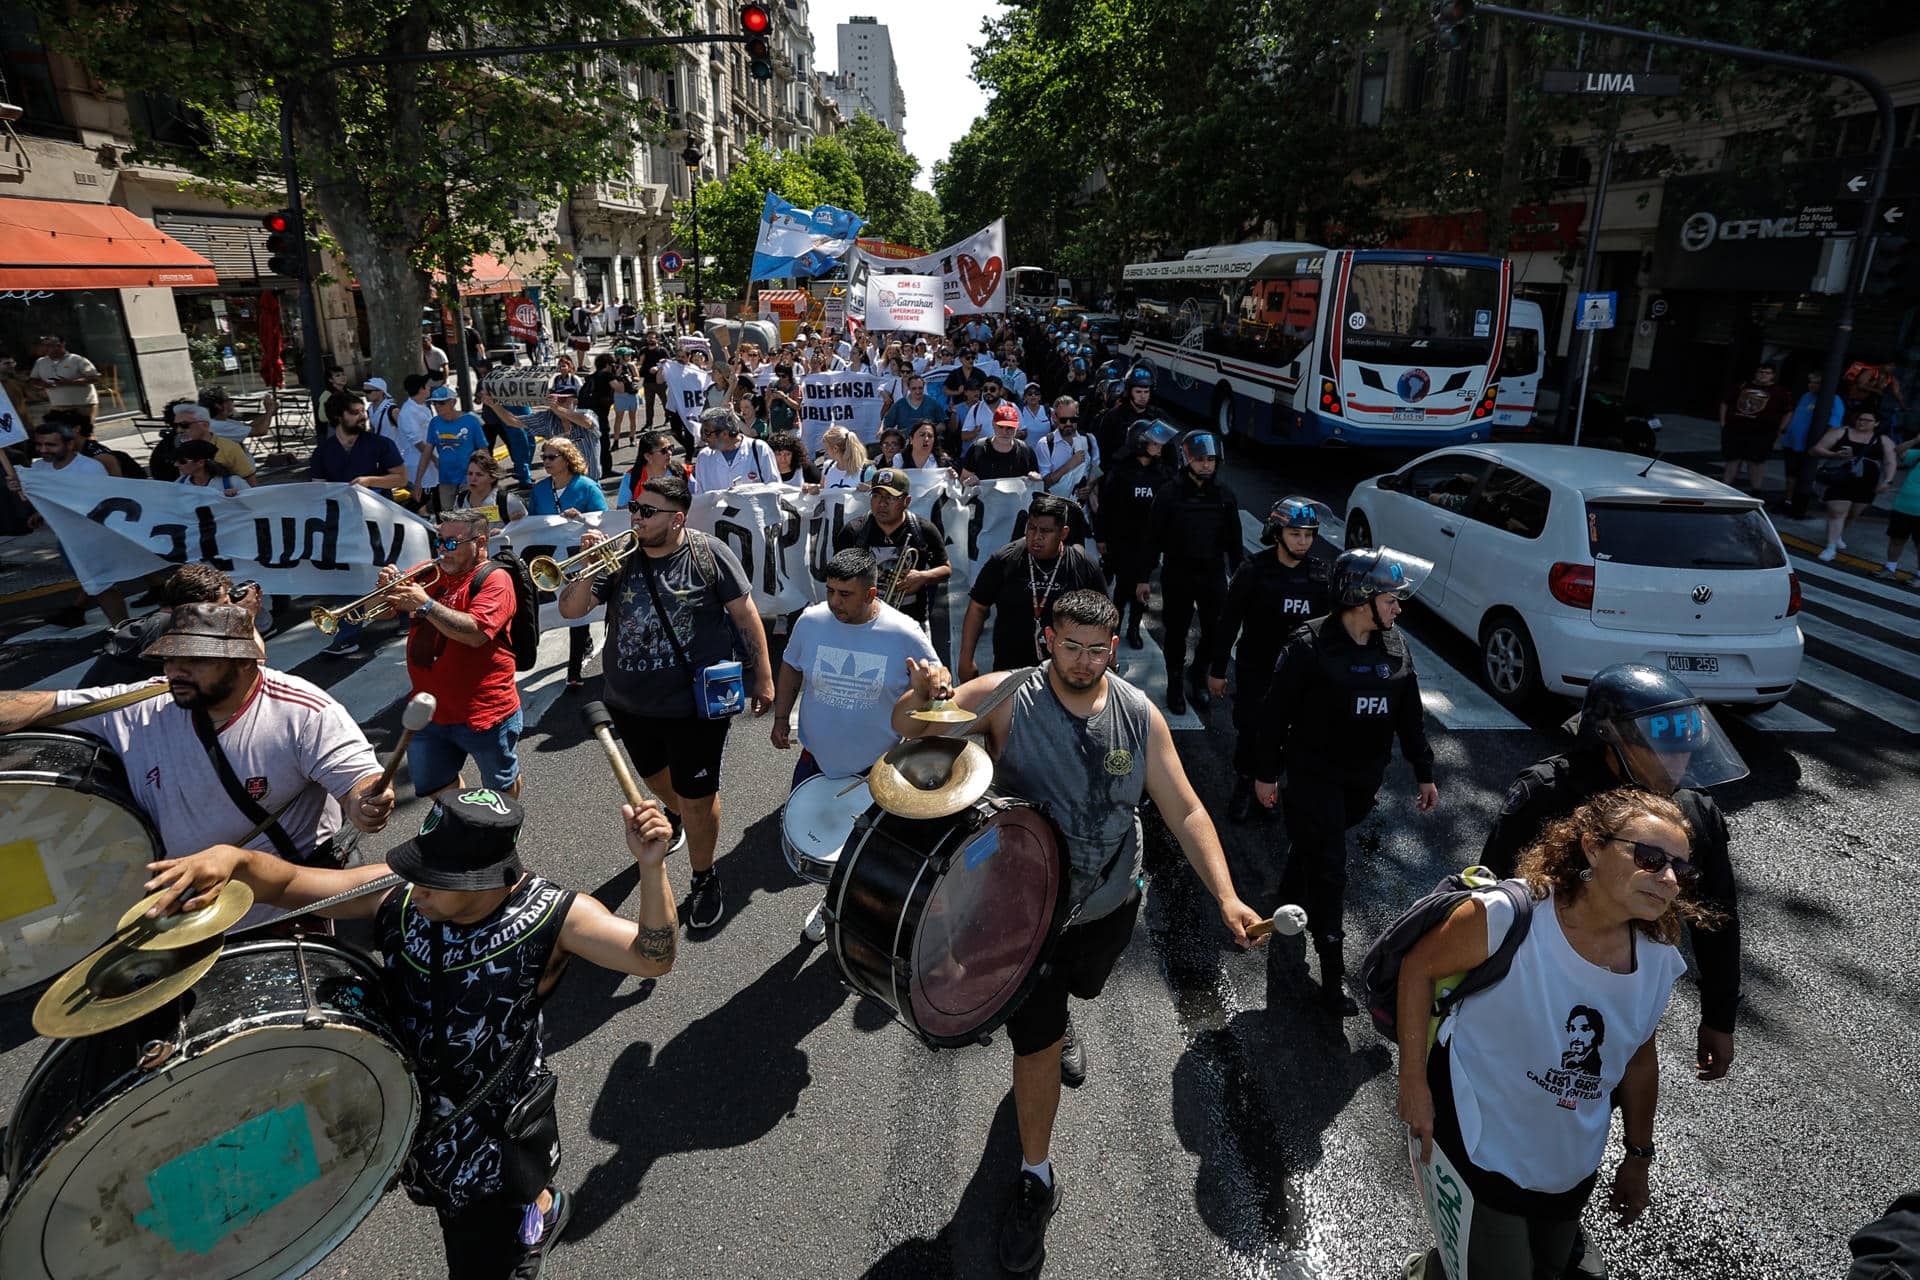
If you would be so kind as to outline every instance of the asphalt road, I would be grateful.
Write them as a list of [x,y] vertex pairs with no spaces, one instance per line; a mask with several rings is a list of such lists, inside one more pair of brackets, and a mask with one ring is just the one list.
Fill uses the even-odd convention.
[[[778,816],[792,759],[770,747],[764,721],[736,721],[724,765],[722,862],[730,913],[709,937],[684,942],[676,970],[653,985],[576,966],[549,1007],[549,1053],[561,1077],[562,1184],[575,1189],[577,1211],[546,1272],[549,1277],[968,1277],[997,1275],[993,1239],[1018,1162],[1006,1043],[934,1054],[839,983],[831,957],[800,942],[800,924],[820,891],[794,882],[779,851]],[[1743,885],[1746,997],[1733,1075],[1704,1085],[1690,1071],[1697,1000],[1684,981],[1662,1028],[1663,1082],[1652,1210],[1634,1227],[1618,1229],[1596,1199],[1587,1227],[1618,1277],[1833,1277],[1845,1270],[1845,1237],[1912,1183],[1920,1135],[1920,976],[1911,918],[1919,898],[1913,739],[1851,706],[1795,693],[1828,732],[1781,732],[1729,724],[1754,774],[1722,790]],[[1066,1199],[1049,1236],[1044,1274],[1140,1277],[1389,1277],[1426,1238],[1394,1112],[1393,1052],[1362,1018],[1336,1023],[1306,1005],[1272,949],[1240,954],[1163,831],[1150,821],[1149,905],[1104,997],[1077,1012],[1093,1068],[1086,1087],[1065,1094],[1054,1151]],[[1443,804],[1432,816],[1412,813],[1412,775],[1396,763],[1375,814],[1353,833],[1349,933],[1362,940],[1443,873],[1473,860],[1512,773],[1560,747],[1562,707],[1542,708],[1519,730],[1433,730]],[[618,790],[568,698],[549,699],[521,745],[530,818],[523,846],[539,871],[622,908],[636,884],[617,829]],[[1262,911],[1276,907],[1278,822],[1228,825],[1230,709],[1217,701],[1203,729],[1175,734],[1185,765],[1221,827],[1240,894]],[[424,1277],[444,1274],[432,1216],[391,1193],[314,1275]],[[1335,503],[1373,464],[1350,454],[1305,459],[1233,458],[1226,473],[1250,511],[1294,490]],[[26,1026],[30,1000],[0,1001],[0,1100],[10,1104],[42,1048]],[[1403,624],[1456,672],[1473,671],[1473,652],[1416,607]],[[415,802],[369,848],[376,854],[418,824]],[[0,650],[2,686],[45,656]],[[369,717],[376,740],[391,739],[397,716]]]

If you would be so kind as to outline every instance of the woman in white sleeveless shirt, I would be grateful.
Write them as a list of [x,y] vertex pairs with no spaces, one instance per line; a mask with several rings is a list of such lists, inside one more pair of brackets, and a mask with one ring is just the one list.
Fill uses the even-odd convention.
[[[1399,1114],[1422,1143],[1423,1161],[1436,1146],[1455,1167],[1474,1198],[1464,1247],[1470,1275],[1559,1280],[1572,1254],[1581,1214],[1606,1155],[1612,1097],[1618,1092],[1627,1147],[1612,1184],[1610,1203],[1631,1222],[1647,1205],[1659,1073],[1654,1033],[1685,963],[1677,948],[1682,916],[1701,924],[1706,912],[1691,899],[1698,875],[1689,860],[1690,830],[1679,810],[1667,799],[1625,789],[1606,793],[1547,827],[1517,867],[1533,893],[1532,924],[1506,978],[1461,1002],[1441,1026],[1430,1054],[1425,1045],[1434,980],[1471,969],[1497,950],[1513,920],[1511,903],[1496,890],[1474,895],[1406,954],[1399,977]],[[1437,1251],[1409,1260],[1407,1275],[1440,1279],[1444,1274]]]

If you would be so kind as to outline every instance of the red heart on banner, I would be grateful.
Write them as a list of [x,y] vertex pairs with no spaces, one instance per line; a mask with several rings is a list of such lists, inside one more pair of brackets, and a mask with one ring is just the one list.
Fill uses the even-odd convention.
[[1003,272],[1003,262],[998,256],[990,257],[983,266],[970,255],[962,254],[958,256],[958,271],[963,288],[976,306],[985,307],[999,286]]

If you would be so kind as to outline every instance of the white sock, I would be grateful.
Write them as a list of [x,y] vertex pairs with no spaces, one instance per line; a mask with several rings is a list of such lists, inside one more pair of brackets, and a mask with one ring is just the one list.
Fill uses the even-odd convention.
[[1897,562],[1893,561],[1886,561],[1882,563],[1884,568],[1889,573],[1897,572]]
[[1046,1158],[1037,1165],[1022,1162],[1021,1168],[1023,1172],[1030,1172],[1039,1177],[1045,1186],[1051,1188],[1053,1184],[1053,1175],[1050,1158]]

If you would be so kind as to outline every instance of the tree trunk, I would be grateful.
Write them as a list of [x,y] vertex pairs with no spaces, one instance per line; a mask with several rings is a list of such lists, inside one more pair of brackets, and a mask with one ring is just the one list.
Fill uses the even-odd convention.
[[1521,194],[1527,166],[1535,159],[1528,150],[1524,98],[1521,87],[1532,83],[1533,76],[1524,35],[1511,35],[1519,26],[1497,21],[1495,46],[1504,57],[1507,70],[1500,169],[1491,208],[1487,210],[1488,252],[1503,255],[1509,252],[1512,224],[1512,211]]

